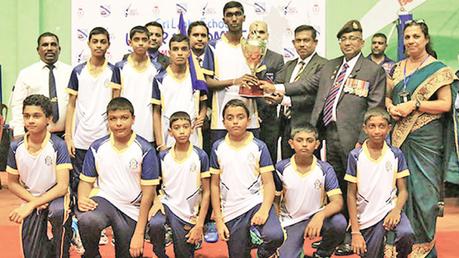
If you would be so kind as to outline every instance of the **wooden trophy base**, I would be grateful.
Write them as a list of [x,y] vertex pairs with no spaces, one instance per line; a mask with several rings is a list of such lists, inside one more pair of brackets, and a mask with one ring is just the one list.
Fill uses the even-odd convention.
[[239,88],[239,95],[248,98],[253,98],[262,97],[264,96],[264,92],[263,89],[260,88],[259,85],[253,85],[249,87],[245,87],[241,86]]

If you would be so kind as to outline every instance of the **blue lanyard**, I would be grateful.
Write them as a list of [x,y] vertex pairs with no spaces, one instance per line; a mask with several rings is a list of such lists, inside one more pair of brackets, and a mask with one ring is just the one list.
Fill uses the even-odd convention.
[[429,53],[427,56],[416,69],[415,71],[411,73],[407,78],[406,73],[406,66],[408,59],[406,60],[405,61],[404,69],[403,74],[404,75],[403,80],[404,88],[403,86],[403,91],[406,92],[406,88],[409,81],[411,77],[414,73],[418,71],[418,70],[430,56]]

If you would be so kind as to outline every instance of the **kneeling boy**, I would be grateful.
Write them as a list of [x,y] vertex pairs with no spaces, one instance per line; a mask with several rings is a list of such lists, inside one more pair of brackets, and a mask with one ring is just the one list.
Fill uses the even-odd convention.
[[[159,172],[159,167],[155,151],[149,142],[132,131],[132,126],[134,122],[134,112],[132,104],[125,98],[112,98],[107,107],[108,126],[111,134],[97,140],[90,146],[85,158],[78,188],[78,210],[77,215],[82,242],[85,249],[85,257],[100,257],[98,245],[101,232],[105,227],[112,226],[115,240],[115,249],[116,257],[139,257],[143,252],[144,234],[149,212],[155,195],[155,187],[159,182],[158,176]],[[93,186],[97,179],[99,188],[96,194],[90,197]]]
[[[27,131],[23,139],[12,142],[7,162],[8,182],[9,190],[26,202],[8,215],[10,220],[17,223],[22,223],[21,229],[23,253],[25,257],[69,257],[69,250],[71,235],[69,212],[69,169],[72,168],[69,155],[64,141],[59,137],[48,132],[47,127],[51,120],[52,108],[50,100],[42,95],[30,95],[23,102],[23,114],[24,124]],[[47,234],[47,227],[48,219],[51,223],[53,237],[51,247]]]
[[161,165],[162,194],[161,201],[156,201],[153,210],[153,216],[149,223],[150,228],[149,233],[154,252],[160,258],[167,257],[165,250],[165,232],[164,227],[165,223],[169,224],[173,233],[174,252],[176,257],[194,257],[195,245],[201,241],[203,236],[203,227],[210,200],[210,182],[209,163],[207,154],[202,150],[192,145],[190,141],[190,136],[192,133],[192,122],[189,115],[185,112],[180,111],[172,114],[170,118],[170,124],[169,133],[175,140],[175,144],[171,147],[159,153]]
[[411,253],[414,237],[410,223],[402,209],[407,199],[408,195],[405,179],[409,174],[404,156],[400,149],[390,146],[386,142],[386,137],[391,128],[389,115],[383,108],[374,108],[367,111],[364,116],[364,123],[363,128],[368,137],[362,146],[351,151],[348,158],[348,166],[345,178],[348,182],[348,189],[347,202],[352,232],[352,246],[354,253],[366,257],[384,257],[384,239],[387,231],[395,231],[395,247],[399,257],[406,257]]
[[[331,257],[336,247],[343,241],[347,223],[343,215],[339,213],[343,206],[343,199],[336,175],[331,165],[316,158],[313,154],[319,145],[318,132],[309,122],[304,128],[293,129],[289,143],[295,153],[291,158],[283,160],[277,163],[275,176],[276,190],[282,195],[275,199],[280,201],[280,220],[287,234],[287,239],[280,249],[280,257],[290,258],[303,256],[304,239],[322,236],[322,239],[317,250],[312,257]],[[327,204],[327,196],[329,201]]]
[[249,122],[249,111],[242,100],[232,99],[223,107],[223,122],[228,132],[225,138],[216,141],[213,145],[211,155],[211,194],[212,206],[214,211],[219,238],[228,242],[229,257],[250,257],[250,242],[249,235],[254,232],[253,227],[257,228],[263,243],[258,247],[257,257],[269,257],[275,253],[279,246],[283,243],[284,237],[282,229],[272,204],[275,193],[273,178],[273,167],[269,152],[265,143],[254,137],[252,133],[247,131],[247,126]]

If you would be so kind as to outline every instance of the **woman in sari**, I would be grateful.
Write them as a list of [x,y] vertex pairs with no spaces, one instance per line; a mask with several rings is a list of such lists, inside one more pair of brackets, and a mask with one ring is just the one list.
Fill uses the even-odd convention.
[[446,138],[446,116],[451,109],[453,96],[457,91],[452,89],[456,77],[450,68],[433,57],[435,55],[432,49],[427,25],[422,20],[408,22],[404,30],[404,44],[407,58],[399,62],[393,71],[392,78],[388,82],[386,105],[388,111],[396,123],[392,135],[392,144],[402,150],[405,155],[410,175],[407,183],[410,196],[405,206],[406,214],[409,219],[415,234],[415,244],[413,248],[412,257],[437,257],[434,240],[437,214],[438,216],[440,210],[439,205],[443,180],[444,163],[448,162],[444,158],[446,148],[444,139]]

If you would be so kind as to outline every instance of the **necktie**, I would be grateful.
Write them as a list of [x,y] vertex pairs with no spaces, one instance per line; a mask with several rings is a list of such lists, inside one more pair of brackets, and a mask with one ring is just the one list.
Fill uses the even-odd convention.
[[330,90],[326,99],[323,112],[323,122],[326,127],[332,120],[333,108],[333,106],[341,86],[344,81],[346,71],[349,66],[346,62],[341,69],[334,84]]
[[[306,66],[304,61],[300,61],[298,64],[299,68],[294,78],[294,81],[298,81],[299,80],[301,76],[300,76],[303,71],[304,70]],[[290,107],[286,106],[281,106],[284,107],[283,111],[285,118],[286,116],[289,120],[291,117],[291,112]]]
[[200,67],[202,67],[202,63],[203,59],[201,57],[197,57],[196,59]]
[[59,113],[57,97],[56,84],[54,75],[53,70],[56,67],[52,64],[46,66],[49,70],[49,97],[51,102],[52,108],[52,112],[53,118],[52,117],[53,124],[57,122],[59,118]]

